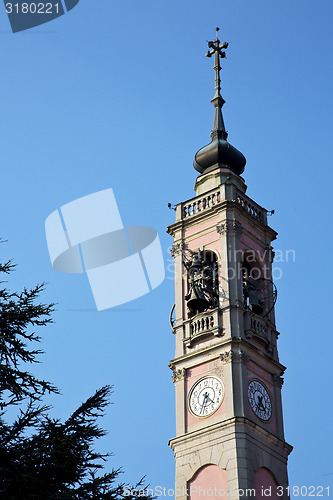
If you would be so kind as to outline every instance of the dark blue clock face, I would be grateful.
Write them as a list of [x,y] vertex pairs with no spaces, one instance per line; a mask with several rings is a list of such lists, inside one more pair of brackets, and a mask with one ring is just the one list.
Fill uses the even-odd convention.
[[256,380],[252,380],[248,387],[248,397],[251,408],[257,417],[264,421],[268,421],[272,415],[272,404],[270,396],[267,390],[264,385],[260,382]]

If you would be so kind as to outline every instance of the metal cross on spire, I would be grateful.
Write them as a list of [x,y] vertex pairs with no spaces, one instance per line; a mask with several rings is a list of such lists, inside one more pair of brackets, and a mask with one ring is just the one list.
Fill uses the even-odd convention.
[[214,97],[211,102],[216,107],[215,114],[214,124],[213,131],[211,135],[213,137],[220,135],[216,132],[220,131],[222,133],[220,134],[225,140],[227,137],[227,133],[225,130],[222,114],[222,107],[225,102],[220,93],[221,87],[220,71],[221,69],[220,62],[220,58],[225,58],[226,54],[224,50],[228,47],[228,42],[221,43],[218,37],[219,28],[217,26],[216,31],[216,40],[208,42],[208,46],[210,50],[206,52],[206,57],[211,57],[215,54],[215,64],[213,69],[215,70],[215,93]]
[[225,49],[228,47],[228,43],[224,42],[220,44],[220,40],[218,38],[218,33],[219,29],[217,26],[216,31],[216,40],[208,42],[208,46],[211,50],[206,52],[206,57],[212,57],[215,53],[215,64],[213,69],[215,70],[215,90],[216,92],[214,98],[218,98],[223,100],[223,104],[225,102],[222,97],[220,93],[221,88],[220,83],[221,83],[220,76],[220,72],[221,68],[220,63],[220,57],[225,59],[226,55],[223,49]]

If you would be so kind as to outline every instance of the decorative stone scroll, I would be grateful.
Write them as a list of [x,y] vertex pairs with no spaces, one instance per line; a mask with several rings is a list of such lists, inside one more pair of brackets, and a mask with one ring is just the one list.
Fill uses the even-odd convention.
[[284,382],[284,378],[278,375],[273,375],[273,379],[276,385],[280,388],[282,388]]
[[224,352],[220,356],[220,358],[223,363],[230,363],[233,358],[233,352],[232,350]]
[[171,256],[174,257],[178,254],[182,252],[184,248],[184,243],[182,242],[178,243],[176,243],[172,245],[170,252]]
[[222,236],[225,234],[232,232],[235,236],[239,236],[243,231],[243,229],[240,223],[239,223],[235,220],[231,221],[228,221],[219,225],[216,226],[216,232]]
[[216,226],[216,229],[217,233],[221,235],[222,236],[227,233],[228,229],[228,223],[224,223],[226,224],[221,224]]
[[267,259],[270,263],[273,263],[275,256],[275,252],[271,246],[267,245],[265,248],[264,252],[264,256],[265,254]]
[[175,367],[172,367],[173,372],[172,375],[172,379],[173,383],[175,383],[179,381],[184,379],[185,378],[186,370],[185,368],[179,369],[175,369]]
[[231,350],[225,352],[220,355],[220,358],[223,363],[228,363],[232,361],[241,362],[245,363],[246,365],[250,360],[250,356],[242,350],[240,349],[235,350],[231,349]]

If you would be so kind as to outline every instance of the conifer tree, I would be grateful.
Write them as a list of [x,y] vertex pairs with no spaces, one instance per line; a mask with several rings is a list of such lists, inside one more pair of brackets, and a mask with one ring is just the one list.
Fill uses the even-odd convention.
[[[38,362],[42,350],[36,347],[41,340],[35,329],[51,323],[54,304],[39,304],[39,297],[44,288],[44,284],[38,285],[34,288],[12,293],[5,288],[3,277],[8,276],[15,266],[10,261],[0,265],[0,498],[6,500],[109,500],[132,499],[137,497],[149,499],[145,492],[145,486],[142,480],[130,487],[119,482],[120,468],[104,472],[108,455],[94,450],[95,440],[105,435],[105,431],[99,427],[96,421],[104,412],[113,389],[109,386],[103,387],[90,397],[64,422],[49,416],[50,407],[43,403],[43,394],[48,393],[58,394],[58,389],[49,382],[36,378],[29,370],[32,364]],[[15,408],[16,417],[8,422],[7,413]]]

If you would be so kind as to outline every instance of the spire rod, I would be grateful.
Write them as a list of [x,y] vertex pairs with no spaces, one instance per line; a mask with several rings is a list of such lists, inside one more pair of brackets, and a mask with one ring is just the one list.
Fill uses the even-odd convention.
[[220,62],[220,58],[226,58],[226,54],[223,49],[227,49],[229,43],[225,42],[221,43],[218,37],[219,28],[217,26],[216,31],[216,40],[208,42],[208,46],[210,50],[206,52],[206,57],[211,57],[215,54],[215,62],[214,66],[215,74],[215,93],[214,97],[211,101],[215,108],[215,113],[213,130],[211,134],[212,139],[218,138],[227,139],[228,134],[225,129],[223,117],[222,112],[222,107],[225,102],[220,92],[221,88],[220,70],[221,70]]

